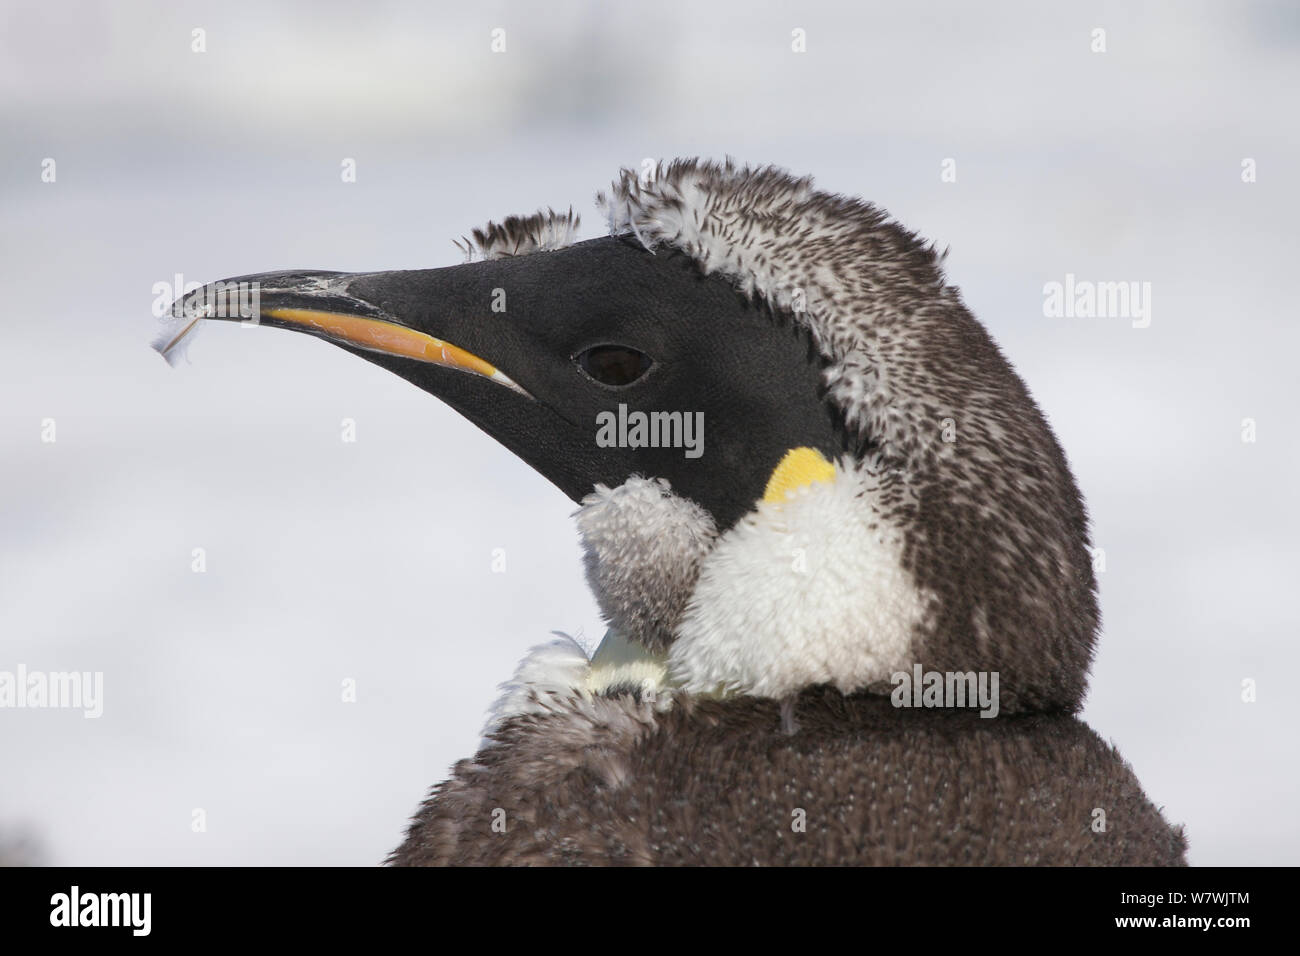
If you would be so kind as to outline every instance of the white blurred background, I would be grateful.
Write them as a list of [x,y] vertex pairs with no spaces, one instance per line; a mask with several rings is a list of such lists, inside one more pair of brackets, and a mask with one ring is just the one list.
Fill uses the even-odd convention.
[[[151,351],[153,284],[287,268],[358,270],[431,267],[460,261],[451,240],[494,217],[574,204],[586,239],[603,233],[591,199],[624,166],[687,154],[778,164],[879,204],[950,251],[947,273],[1026,379],[1070,456],[1107,558],[1101,581],[1104,627],[1085,719],[1124,754],[1170,820],[1187,824],[1192,863],[1300,864],[1297,725],[1297,316],[1294,302],[1300,125],[1300,12],[1293,4],[601,3],[63,3],[0,1],[0,669],[104,671],[104,712],[0,710],[0,831],[33,836],[53,864],[376,864],[395,845],[426,789],[475,748],[484,711],[525,650],[559,628],[594,644],[604,630],[584,582],[568,499],[457,415],[398,378],[319,341],[269,329],[207,328],[177,371]],[[1152,282],[1152,323],[1043,317],[1043,285],[1065,277]],[[357,681],[357,703],[340,703],[341,681]],[[341,419],[356,419],[357,442],[340,441]],[[491,573],[492,549],[506,549],[507,573]],[[1258,702],[1241,702],[1245,678],[1257,680]],[[806,30],[807,53],[791,51],[793,29]],[[492,29],[505,29],[506,52],[490,51]],[[1258,182],[1242,183],[1243,159],[1255,160]],[[957,182],[940,181],[945,158],[956,160]],[[190,571],[197,547],[206,549],[207,573]],[[356,160],[356,183],[341,181],[343,159]],[[1106,30],[1106,53],[1092,53],[1094,28]],[[1257,441],[1242,442],[1244,418],[1256,420]],[[206,811],[207,832],[191,831],[194,809]],[[44,159],[56,160],[57,181],[42,182]]]

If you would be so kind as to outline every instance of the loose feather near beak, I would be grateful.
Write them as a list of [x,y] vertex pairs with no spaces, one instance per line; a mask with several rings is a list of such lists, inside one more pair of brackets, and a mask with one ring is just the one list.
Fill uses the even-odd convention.
[[[334,311],[289,307],[274,307],[253,313],[255,325],[263,318],[274,320],[279,324],[311,331],[333,341],[384,354],[412,359],[479,375],[531,399],[531,395],[503,372],[485,360],[449,342],[383,319]],[[183,317],[172,323],[157,336],[151,345],[174,367],[186,352],[203,321],[214,316],[212,304],[183,309]]]

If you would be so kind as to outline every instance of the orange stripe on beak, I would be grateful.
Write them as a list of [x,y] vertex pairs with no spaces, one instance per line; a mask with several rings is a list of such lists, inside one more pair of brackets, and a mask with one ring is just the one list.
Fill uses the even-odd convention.
[[340,313],[296,308],[275,308],[264,311],[266,316],[290,323],[315,329],[334,339],[362,348],[390,355],[410,358],[445,367],[458,369],[482,376],[512,389],[527,397],[533,397],[490,363],[455,345],[400,325],[382,320]]

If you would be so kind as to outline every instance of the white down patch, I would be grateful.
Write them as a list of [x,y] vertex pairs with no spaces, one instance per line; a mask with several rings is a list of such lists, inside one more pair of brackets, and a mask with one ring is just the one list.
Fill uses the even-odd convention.
[[532,648],[519,664],[512,679],[500,685],[501,694],[493,704],[481,735],[480,749],[491,742],[486,739],[511,718],[526,714],[545,714],[553,711],[558,703],[581,694],[590,668],[590,660],[581,646],[568,635],[560,635],[558,640]]
[[668,656],[672,684],[694,694],[739,694],[780,699],[811,685],[829,684],[847,693],[890,678],[891,673],[911,667],[913,636],[930,603],[902,565],[903,535],[871,507],[873,476],[837,467],[835,480],[806,485],[779,503],[765,501],[722,536],[702,562],[699,579]]
[[668,710],[673,704],[672,688],[666,684],[666,666],[663,655],[655,655],[610,629],[590,659],[579,643],[566,635],[559,635],[559,639],[531,649],[518,666],[512,679],[500,685],[501,694],[492,706],[481,734],[480,750],[495,743],[488,738],[512,718],[526,715],[549,716],[584,710],[591,719],[618,712],[618,707],[602,699],[602,694],[611,689],[637,687],[647,712]]

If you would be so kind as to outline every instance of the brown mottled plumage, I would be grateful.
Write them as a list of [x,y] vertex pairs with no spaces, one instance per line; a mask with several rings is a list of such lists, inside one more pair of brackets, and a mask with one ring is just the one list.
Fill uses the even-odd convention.
[[[672,711],[657,716],[630,696],[601,702],[594,716],[517,717],[497,733],[497,744],[456,765],[452,778],[433,789],[389,863],[397,866],[551,864],[620,865],[906,864],[927,865],[1177,865],[1185,862],[1182,829],[1168,826],[1120,755],[1080,721],[1066,714],[1028,714],[987,720],[964,710],[896,710],[887,697],[815,688],[801,694],[795,707],[799,733],[782,733],[778,702],[747,698],[723,702],[679,700]],[[1105,831],[1093,831],[1097,808],[1105,813]],[[797,833],[800,809],[807,826]]]

